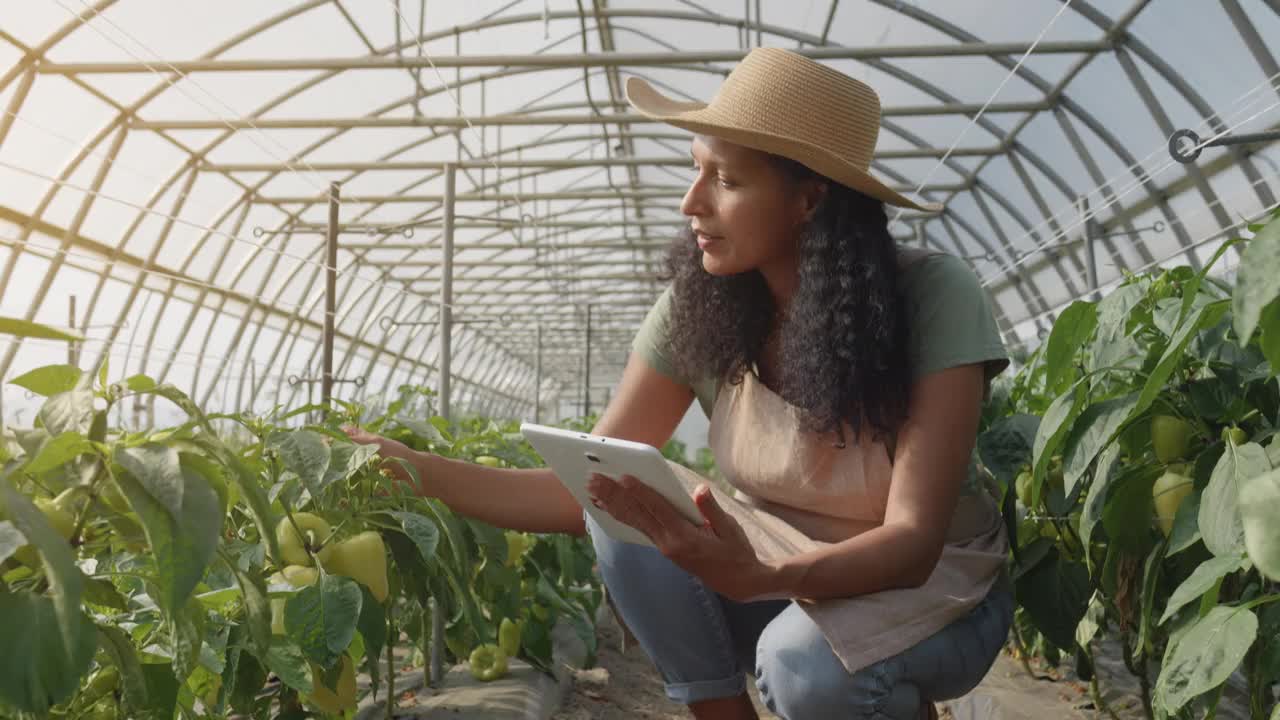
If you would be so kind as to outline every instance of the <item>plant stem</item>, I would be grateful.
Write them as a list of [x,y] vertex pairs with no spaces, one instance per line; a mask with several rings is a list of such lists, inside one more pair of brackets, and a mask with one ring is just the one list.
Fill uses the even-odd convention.
[[420,625],[419,643],[424,655],[423,673],[424,677],[424,685],[430,686],[431,682],[431,669],[432,665],[431,654],[431,634],[428,628],[428,617],[435,613],[428,602],[428,607],[423,608],[423,611],[419,619]]
[[1154,713],[1152,705],[1149,679],[1147,674],[1148,664],[1148,658],[1145,649],[1140,656],[1139,665],[1140,672],[1138,676],[1140,685],[1141,695],[1145,715],[1148,720],[1154,720]]
[[1122,655],[1122,660],[1127,670],[1134,676],[1138,676],[1139,672],[1133,663],[1131,656],[1132,650],[1128,631],[1122,628],[1121,631]]
[[1250,718],[1266,718],[1266,703],[1269,692],[1269,685],[1264,680],[1261,673],[1261,657],[1257,647],[1249,649],[1245,663],[1249,689]]
[[[1095,665],[1090,682],[1090,690],[1093,701],[1096,708],[1104,712],[1114,720],[1120,720],[1120,719],[1106,701],[1100,689],[1097,677],[1098,673]],[[1092,656],[1090,656],[1091,661],[1092,663]]]
[[1027,658],[1027,651],[1016,623],[1012,623],[1011,627],[1013,640],[1022,667],[1031,678],[1037,680],[1044,680],[1049,678],[1038,676],[1031,667]]
[[386,719],[390,720],[394,717],[395,699],[395,686],[396,670],[394,666],[394,649],[397,636],[397,631],[391,608],[388,608],[387,625],[388,630],[386,647],[387,675]]
[[95,461],[100,464],[87,488],[88,500],[78,513],[70,538],[73,545],[78,546],[82,543],[81,534],[88,519],[90,508],[96,495],[96,490],[101,478],[110,472],[106,462],[99,458]]

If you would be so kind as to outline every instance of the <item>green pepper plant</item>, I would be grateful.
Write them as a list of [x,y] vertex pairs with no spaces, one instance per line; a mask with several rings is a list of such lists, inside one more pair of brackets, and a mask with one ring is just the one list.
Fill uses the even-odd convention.
[[[378,416],[351,402],[277,410],[263,416],[203,413],[181,390],[140,375],[112,381],[106,364],[91,373],[64,364],[39,368],[11,381],[45,398],[32,428],[6,428],[0,446],[0,628],[0,714],[75,718],[334,717],[350,713],[361,699],[355,675],[364,672],[378,692],[393,693],[386,668],[403,637],[420,649],[429,643],[432,612],[440,613],[449,661],[468,664],[478,648],[499,647],[491,672],[516,656],[547,672],[552,669],[551,627],[563,621],[595,652],[595,613],[603,596],[589,541],[569,536],[512,533],[458,515],[437,500],[420,497],[386,475],[375,447],[353,444],[339,428],[352,423],[442,456],[508,467],[537,467],[541,462],[513,423],[472,416],[455,422],[409,414],[432,397],[428,390],[408,386]],[[187,414],[186,423],[158,430],[128,431],[107,424],[115,404],[151,396],[171,402]],[[55,329],[0,318],[0,333],[61,337]]]
[[[1012,544],[1011,567],[1018,602],[1013,633],[1021,652],[1039,655],[1054,665],[1069,657],[1080,676],[1092,682],[1096,703],[1104,704],[1092,671],[1098,638],[1116,637],[1149,717],[1198,718],[1214,712],[1232,673],[1244,678],[1250,718],[1278,717],[1271,689],[1280,678],[1280,424],[1280,216],[1248,228],[1252,237],[1227,240],[1202,270],[1180,267],[1130,276],[1097,303],[1079,299],[1060,312],[1045,342],[1032,353],[1011,383],[1001,384],[984,410],[973,471],[1000,494]],[[1234,285],[1208,274],[1223,254],[1234,248],[1243,255]]]

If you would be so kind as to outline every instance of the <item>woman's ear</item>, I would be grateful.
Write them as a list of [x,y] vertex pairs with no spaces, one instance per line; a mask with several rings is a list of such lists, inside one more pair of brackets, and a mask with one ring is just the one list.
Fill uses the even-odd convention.
[[802,204],[802,222],[807,222],[811,221],[827,195],[828,189],[828,182],[813,179],[805,180],[800,189],[800,200]]

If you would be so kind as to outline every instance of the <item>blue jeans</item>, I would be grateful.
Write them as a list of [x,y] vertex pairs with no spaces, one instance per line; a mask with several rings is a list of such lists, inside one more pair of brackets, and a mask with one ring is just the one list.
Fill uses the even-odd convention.
[[924,703],[956,698],[972,690],[984,678],[1006,640],[1015,607],[1011,591],[996,588],[973,611],[907,650],[849,674],[806,612],[789,600],[738,603],[720,596],[651,547],[612,540],[587,514],[586,523],[594,545],[601,574],[619,614],[662,675],[668,697],[683,705],[745,693],[745,673],[752,673],[766,707],[785,720],[835,719],[912,720],[920,716]]

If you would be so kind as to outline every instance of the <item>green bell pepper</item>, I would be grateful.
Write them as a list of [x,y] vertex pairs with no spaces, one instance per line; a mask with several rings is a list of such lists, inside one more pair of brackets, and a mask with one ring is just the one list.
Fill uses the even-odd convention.
[[469,659],[471,673],[474,678],[483,682],[487,682],[499,679],[505,676],[508,670],[507,655],[501,648],[493,644],[482,644],[473,650]]
[[516,657],[521,649],[522,623],[516,622],[509,618],[504,618],[500,624],[498,635],[498,647],[509,657]]

